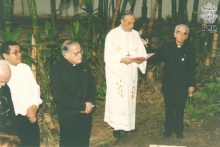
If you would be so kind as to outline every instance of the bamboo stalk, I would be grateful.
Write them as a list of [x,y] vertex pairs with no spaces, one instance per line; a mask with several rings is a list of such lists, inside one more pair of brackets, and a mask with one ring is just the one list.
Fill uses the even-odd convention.
[[207,55],[205,62],[205,66],[210,66],[211,61],[210,60],[210,55]]
[[217,41],[218,41],[218,34],[214,34],[213,37],[212,48],[212,52],[211,57],[214,58],[216,57]]
[[[31,43],[32,45],[32,49],[31,56],[34,61],[35,63],[36,61],[37,53],[36,46],[36,42],[32,34],[32,39]],[[33,63],[31,66],[31,68],[32,72],[36,80],[36,67]]]
[[30,11],[32,19],[33,34],[33,35],[35,39],[36,44],[38,44],[40,41],[40,36],[38,22],[37,9],[35,0],[28,0],[29,6]]
[[151,44],[152,48],[157,48],[157,42],[156,37],[152,37],[151,40]]
[[79,0],[79,4],[81,5],[85,2],[83,0]]
[[136,4],[136,0],[132,0],[134,1],[130,2],[131,5],[130,10],[132,12],[134,12],[134,9]]
[[3,21],[3,25],[2,23],[4,29],[6,32],[10,32],[12,28],[11,28],[13,21],[13,12],[14,0],[1,0],[2,8],[0,11],[1,11],[2,15],[1,21]]
[[113,28],[111,29],[115,28],[115,25],[117,20],[119,9],[120,11],[121,0],[117,0],[116,8],[115,9],[113,19],[111,28]]
[[152,79],[153,77],[153,71],[152,70],[148,70],[147,73],[147,77],[148,79]]
[[128,1],[126,0],[124,0],[122,4],[121,11],[121,13],[125,11]]
[[148,25],[148,33],[150,37],[152,30],[155,18],[157,8],[158,4],[158,0],[155,0],[153,8],[151,15],[150,21]]

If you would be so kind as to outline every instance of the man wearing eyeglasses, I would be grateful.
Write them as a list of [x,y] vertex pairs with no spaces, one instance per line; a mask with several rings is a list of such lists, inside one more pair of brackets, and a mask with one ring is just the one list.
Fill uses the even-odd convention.
[[50,83],[52,94],[57,105],[59,123],[60,127],[60,147],[73,146],[82,146],[84,147],[89,146],[90,138],[92,123],[92,112],[95,106],[96,90],[95,82],[93,78],[92,72],[87,62],[82,56],[83,51],[82,50],[79,43],[71,40],[66,40],[62,45],[61,50],[63,57],[50,71]]
[[105,42],[105,51],[104,56],[107,88],[106,93],[106,100],[104,121],[108,123],[113,129],[113,137],[117,138],[121,137],[121,131],[135,131],[136,105],[137,88],[138,78],[138,68],[144,75],[146,68],[146,60],[133,60],[132,57],[146,57],[146,51],[143,44],[138,32],[133,29],[135,21],[135,17],[132,11],[126,11],[121,14],[121,25],[113,29],[107,34]]
[[156,58],[164,62],[164,67],[162,83],[162,90],[164,98],[165,106],[165,120],[164,124],[165,130],[163,134],[164,137],[170,137],[174,131],[177,138],[182,139],[183,137],[184,123],[183,119],[184,115],[185,104],[187,99],[187,95],[193,93],[195,89],[196,84],[195,71],[195,64],[196,52],[192,45],[185,40],[188,38],[189,31],[189,27],[184,24],[180,24],[175,27],[174,36],[175,40],[170,42],[165,43],[159,50],[152,59]]
[[1,55],[8,63],[10,67],[11,71],[11,76],[9,82],[8,80],[8,85],[10,89],[16,115],[16,119],[18,122],[18,128],[17,126],[18,136],[21,141],[21,146],[34,146],[39,147],[40,145],[40,134],[39,127],[37,119],[37,111],[39,106],[42,102],[41,98],[40,97],[40,88],[35,79],[29,66],[23,63],[22,62],[22,56],[21,52],[20,47],[16,42],[11,41],[7,41],[2,44],[1,49]]

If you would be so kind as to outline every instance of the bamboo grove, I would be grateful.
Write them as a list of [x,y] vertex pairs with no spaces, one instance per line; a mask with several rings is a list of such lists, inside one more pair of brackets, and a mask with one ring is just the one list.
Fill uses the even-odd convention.
[[[109,30],[115,27],[119,24],[119,17],[121,12],[128,9],[134,11],[136,6],[137,0],[61,0],[57,6],[56,0],[50,0],[50,13],[45,20],[38,16],[37,9],[36,0],[28,0],[32,31],[26,34],[22,34],[22,29],[14,26],[14,13],[13,15],[14,0],[0,0],[0,41],[12,40],[19,42],[24,53],[23,57],[25,62],[30,65],[37,80],[41,87],[41,93],[44,103],[39,113],[39,123],[41,127],[42,142],[48,146],[50,144],[57,144],[58,138],[58,131],[56,121],[56,107],[50,92],[48,73],[51,67],[61,56],[60,51],[60,47],[63,41],[67,39],[73,39],[81,43],[86,58],[90,61],[97,84],[98,96],[99,99],[105,99],[105,80],[103,54],[105,37]],[[194,0],[192,14],[188,13],[187,6],[188,0],[153,0],[152,11],[148,15],[148,0],[138,0],[142,4],[141,8],[141,17],[136,19],[135,29],[139,31],[142,38],[148,38],[150,41],[149,47],[156,50],[165,41],[173,39],[173,29],[176,24],[183,23],[189,25],[191,29],[189,39],[193,43],[197,53],[197,79],[198,85],[194,104],[188,104],[186,111],[190,118],[202,119],[206,117],[214,117],[215,113],[220,111],[220,93],[218,89],[220,88],[220,73],[218,64],[220,60],[219,49],[219,30],[215,33],[211,33],[207,31],[202,31],[202,27],[206,25],[203,21],[198,19],[199,5],[199,0]],[[140,79],[144,81],[150,80],[160,81],[161,70],[164,65],[152,63],[147,66],[148,73]],[[162,16],[165,2],[171,4],[171,15],[167,15],[165,19]],[[64,21],[69,28],[69,34],[62,34]],[[217,15],[220,16],[220,1],[217,6]],[[73,16],[68,13],[67,9],[73,9],[74,14]],[[94,9],[94,2],[98,2],[98,8]],[[217,19],[213,25],[220,26]],[[191,21],[187,18],[191,14]],[[42,20],[44,25],[39,25]],[[82,12],[78,12],[81,8]]]

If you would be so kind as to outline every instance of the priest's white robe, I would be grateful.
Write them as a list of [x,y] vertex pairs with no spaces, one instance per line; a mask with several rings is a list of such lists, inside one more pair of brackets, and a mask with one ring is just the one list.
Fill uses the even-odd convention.
[[136,102],[137,89],[138,77],[138,68],[144,75],[146,68],[146,61],[140,64],[134,62],[128,65],[124,64],[125,63],[120,63],[121,58],[128,56],[131,57],[146,57],[146,51],[142,41],[137,31],[133,30],[130,32],[126,32],[122,30],[121,26],[113,29],[107,34],[105,42],[105,50],[104,55],[106,78],[106,82],[107,86],[106,95],[105,112],[104,121],[108,123],[115,130],[122,130],[129,131],[135,129],[135,124]]

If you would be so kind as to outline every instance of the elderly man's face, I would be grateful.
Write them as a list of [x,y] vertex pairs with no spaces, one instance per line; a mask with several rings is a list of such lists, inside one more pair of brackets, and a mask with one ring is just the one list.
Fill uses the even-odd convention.
[[81,63],[82,61],[82,52],[81,48],[79,44],[73,44],[75,45],[70,45],[68,51],[69,52],[66,52],[64,57],[71,63],[76,65],[77,64]]
[[121,25],[124,31],[129,32],[131,32],[134,26],[135,21],[135,17],[132,15],[127,15],[127,17],[126,15],[124,19],[121,19]]
[[0,88],[5,85],[8,81],[10,77],[11,73],[10,70],[5,71],[4,73],[0,73]]
[[182,45],[187,38],[188,37],[188,33],[187,28],[183,26],[179,26],[176,31],[175,33],[174,31],[174,36],[176,39],[177,44]]

